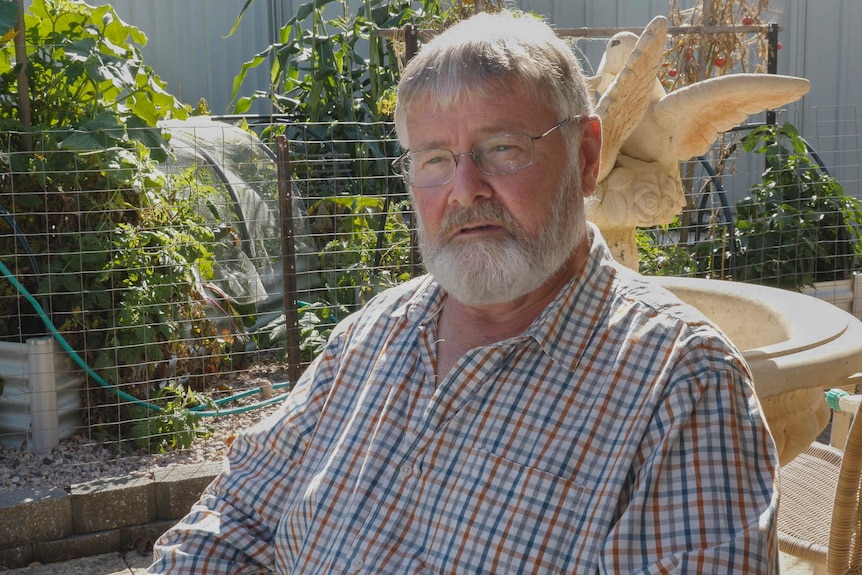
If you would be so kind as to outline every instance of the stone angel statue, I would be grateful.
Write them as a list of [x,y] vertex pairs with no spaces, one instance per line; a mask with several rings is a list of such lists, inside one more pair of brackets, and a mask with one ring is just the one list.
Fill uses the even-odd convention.
[[719,134],[744,121],[751,115],[798,100],[808,92],[810,85],[807,79],[771,74],[732,74],[701,81],[667,94],[657,77],[662,62],[667,30],[667,19],[661,16],[653,19],[640,36],[629,32],[618,33],[610,39],[596,75],[589,80],[599,96],[595,112],[602,118],[603,142],[596,197],[590,206],[590,219],[600,227],[618,260],[636,270],[638,265],[634,228],[669,223],[685,204],[684,192],[680,176],[679,163],[707,152]]

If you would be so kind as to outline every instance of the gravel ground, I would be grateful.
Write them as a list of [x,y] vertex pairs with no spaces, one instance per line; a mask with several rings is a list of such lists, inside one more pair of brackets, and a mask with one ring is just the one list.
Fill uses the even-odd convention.
[[[280,402],[262,408],[240,414],[207,418],[203,422],[213,430],[209,437],[196,439],[190,448],[161,454],[118,454],[117,443],[103,443],[82,435],[59,441],[59,446],[47,454],[35,454],[25,449],[0,447],[0,492],[37,487],[55,487],[67,489],[73,484],[97,478],[124,476],[133,477],[151,477],[155,469],[175,464],[188,464],[222,460],[234,433],[256,423],[279,408]],[[282,366],[265,366],[253,368],[239,376],[230,384],[235,391],[285,381]],[[256,395],[225,406],[230,407],[259,402],[261,397]]]

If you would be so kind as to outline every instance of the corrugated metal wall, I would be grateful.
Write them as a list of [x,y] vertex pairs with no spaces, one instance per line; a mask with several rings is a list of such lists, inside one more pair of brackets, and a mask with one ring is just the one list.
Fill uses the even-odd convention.
[[785,10],[782,21],[786,30],[783,35],[785,49],[781,53],[791,74],[810,79],[812,86],[811,92],[805,97],[796,123],[803,135],[813,143],[823,156],[825,162],[847,191],[858,197],[862,197],[862,63],[857,56],[862,50],[862,29],[857,25],[862,19],[862,3],[858,0],[782,0]]
[[[242,3],[211,0],[112,0],[112,4],[122,18],[142,29],[150,39],[144,50],[146,61],[170,84],[170,88],[184,100],[193,104],[200,96],[208,99],[217,113],[225,111],[233,80],[243,63],[274,40],[278,29],[304,0],[254,0],[236,35],[226,38]],[[862,51],[862,29],[857,25],[862,19],[862,2],[855,0],[773,0],[772,5],[780,14],[783,49],[779,55],[779,72],[807,77],[812,80],[813,90],[806,98],[806,106],[862,104],[862,64],[854,55]],[[656,14],[667,13],[667,0],[519,0],[521,7],[546,15],[556,27],[573,27],[641,26]],[[604,47],[597,41],[597,47],[584,52],[594,66]],[[256,89],[265,89],[268,76],[264,73],[256,77]]]
[[[862,19],[862,2],[858,0],[772,0],[771,6],[782,29],[780,36],[782,48],[778,53],[778,73],[808,78],[812,83],[811,91],[797,104],[787,106],[787,111],[780,119],[795,124],[821,155],[830,170],[851,194],[862,198],[862,64],[856,55],[862,51],[862,29],[857,25]],[[568,28],[583,27],[642,26],[655,14],[667,14],[668,1],[661,0],[522,0],[518,3],[522,8],[546,15],[555,26]],[[585,56],[585,68],[588,72],[597,65],[604,48],[604,42],[579,41],[578,45]],[[729,185],[731,195],[737,199],[747,192],[748,182]],[[759,167],[752,163],[757,159],[745,158],[739,168],[740,172],[757,173]],[[679,1],[682,7],[690,6],[695,2]]]
[[[789,107],[788,120],[798,125],[806,137],[815,141],[815,145],[849,190],[856,195],[862,194],[860,183],[862,117],[862,64],[856,55],[862,51],[862,0],[773,0],[772,5],[778,14],[783,48],[779,53],[779,72],[809,78],[813,88],[799,105]],[[207,0],[112,0],[112,4],[123,19],[139,27],[149,36],[149,43],[144,49],[145,60],[168,84],[168,89],[187,103],[194,104],[201,98],[206,99],[214,113],[228,113],[233,80],[244,63],[276,39],[279,28],[305,0],[254,0],[236,35],[226,38],[243,2]],[[556,27],[603,27],[644,25],[654,15],[667,13],[667,0],[521,0],[516,3],[523,8],[546,15]],[[579,41],[587,71],[594,69],[604,49],[605,40]],[[264,65],[252,73],[245,84],[244,94],[267,89],[269,72]],[[679,3],[689,7],[693,2],[686,0]],[[329,5],[330,10],[339,10],[338,5]]]

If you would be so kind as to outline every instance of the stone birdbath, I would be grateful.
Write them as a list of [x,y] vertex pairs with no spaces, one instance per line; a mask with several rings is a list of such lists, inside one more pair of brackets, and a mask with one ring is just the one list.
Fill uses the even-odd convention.
[[[657,16],[639,36],[626,31],[611,38],[592,83],[598,97],[596,112],[601,117],[604,137],[595,201],[590,206],[590,218],[601,230],[617,260],[633,269],[639,267],[635,229],[669,223],[684,207],[684,194],[678,163],[702,155],[712,146],[719,133],[747,120],[748,116],[798,100],[809,90],[809,82],[803,78],[766,74],[731,74],[698,82],[667,94],[657,78],[666,40],[667,20]],[[755,388],[776,443],[782,465],[806,449],[828,423],[830,414],[824,398],[824,388],[846,385],[850,378],[862,371],[862,322],[845,311],[814,297],[775,288],[717,280],[659,277],[651,279],[702,311],[720,327],[740,349],[752,369]]]

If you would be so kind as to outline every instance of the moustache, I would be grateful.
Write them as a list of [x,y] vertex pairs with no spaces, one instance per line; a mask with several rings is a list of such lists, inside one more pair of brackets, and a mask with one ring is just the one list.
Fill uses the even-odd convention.
[[474,224],[498,224],[509,230],[517,230],[518,226],[507,210],[497,202],[490,200],[478,202],[468,207],[456,207],[447,211],[441,223],[441,236],[445,237],[463,228],[469,227]]

